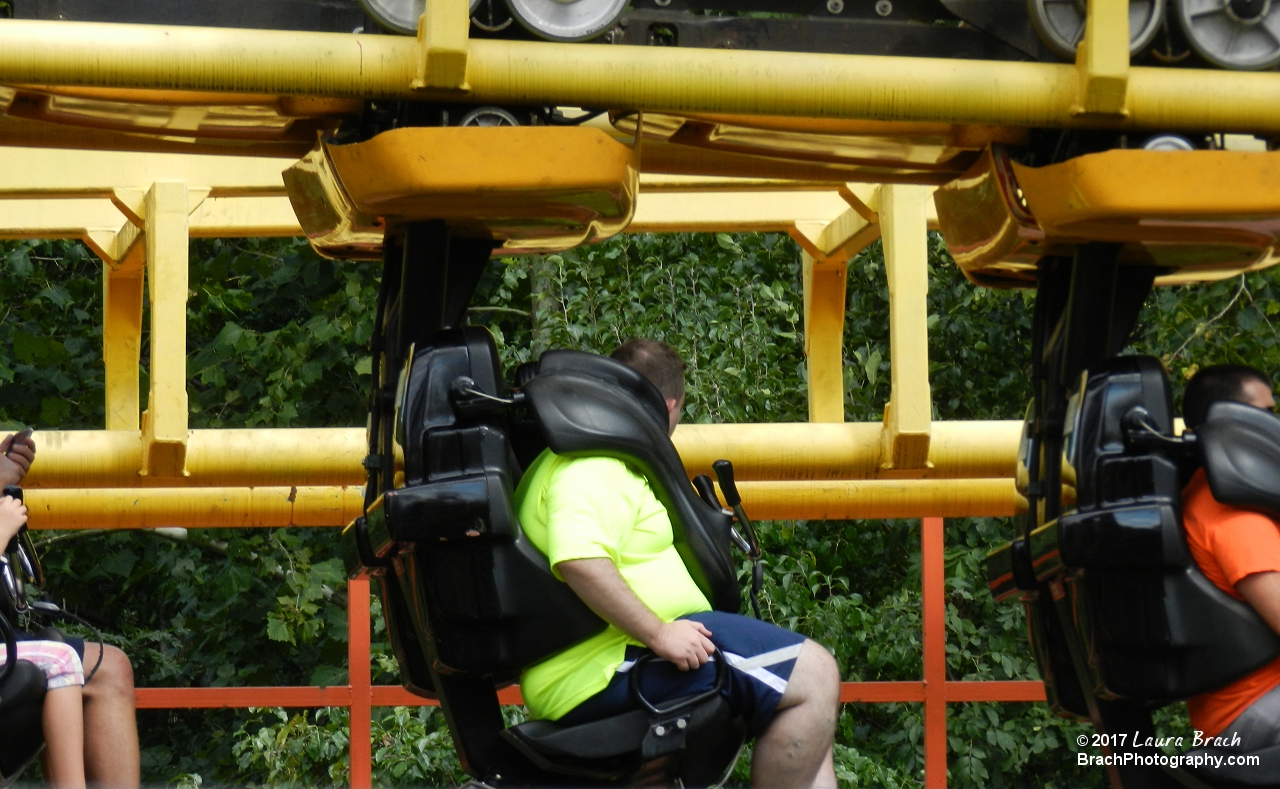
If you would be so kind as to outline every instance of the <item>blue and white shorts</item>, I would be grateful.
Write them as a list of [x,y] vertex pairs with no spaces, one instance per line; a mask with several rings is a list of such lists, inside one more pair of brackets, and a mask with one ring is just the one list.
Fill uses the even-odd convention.
[[[682,618],[700,622],[712,633],[711,640],[725,657],[730,669],[722,694],[735,712],[747,721],[751,735],[756,737],[768,726],[784,693],[805,637],[770,623],[738,615],[712,611],[695,614]],[[714,687],[716,674],[715,662],[709,662],[696,670],[682,671],[666,661],[645,663],[640,680],[640,688],[646,699],[655,704],[704,692]],[[558,722],[573,725],[621,714],[640,707],[630,692],[630,673],[639,657],[650,651],[641,647],[629,646],[623,663],[608,686],[562,717]]]

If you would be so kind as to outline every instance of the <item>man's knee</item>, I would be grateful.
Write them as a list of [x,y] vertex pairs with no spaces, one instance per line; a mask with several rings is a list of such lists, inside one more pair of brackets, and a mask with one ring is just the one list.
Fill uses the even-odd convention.
[[825,700],[838,705],[841,680],[838,664],[829,651],[816,642],[806,639],[796,668],[805,671],[812,679],[815,691]]
[[830,653],[818,643],[806,638],[794,667],[779,709],[802,704],[835,708],[839,704],[840,678],[838,665]]

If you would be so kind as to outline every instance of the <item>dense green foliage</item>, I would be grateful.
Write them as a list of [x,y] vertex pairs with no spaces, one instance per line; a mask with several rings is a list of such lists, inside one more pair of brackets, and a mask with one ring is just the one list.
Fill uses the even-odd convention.
[[[690,364],[686,421],[802,421],[806,413],[798,251],[783,235],[628,236],[562,255],[495,261],[481,285],[470,316],[493,330],[509,366],[548,346],[606,351],[630,335],[668,340]],[[134,657],[139,686],[345,683],[345,594],[332,530],[192,531],[184,535],[143,532],[43,535],[54,596],[98,624]],[[192,427],[361,425],[377,266],[321,261],[299,241],[193,242],[188,313],[188,373]],[[761,524],[768,555],[766,602],[769,618],[812,636],[835,651],[847,679],[914,679],[921,676],[919,526],[915,521],[849,522],[790,521]],[[102,426],[101,266],[77,243],[0,244],[0,420],[45,428]],[[148,784],[340,785],[347,779],[345,710],[149,711],[139,715]],[[963,280],[935,237],[930,259],[930,358],[935,414],[938,419],[1018,418],[1025,405],[1030,294],[976,289]],[[1264,272],[1209,286],[1160,290],[1143,313],[1136,347],[1164,357],[1180,383],[1197,362],[1250,361],[1272,371],[1280,367],[1275,317],[1280,276]],[[1074,767],[1074,738],[1083,728],[1029,704],[956,704],[949,711],[952,786],[1098,786],[1102,775]],[[954,679],[1035,678],[1018,607],[994,605],[986,591],[980,562],[1013,529],[1005,520],[975,519],[947,522],[948,673]],[[840,780],[847,786],[919,786],[922,778],[922,722],[920,705],[846,705],[836,750]],[[851,262],[845,346],[848,420],[878,420],[889,392],[887,293],[878,244]],[[375,781],[388,785],[447,784],[461,778],[437,709],[377,710],[374,725]],[[375,643],[375,681],[395,681],[385,643]],[[1165,724],[1185,731],[1174,709]],[[385,637],[375,607],[375,641]]]

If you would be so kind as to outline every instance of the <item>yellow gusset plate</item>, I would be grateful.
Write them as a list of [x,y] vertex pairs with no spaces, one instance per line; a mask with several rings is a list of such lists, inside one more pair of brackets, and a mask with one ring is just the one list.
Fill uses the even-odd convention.
[[[536,253],[563,249],[608,238],[625,228],[634,213],[638,189],[639,152],[597,129],[576,127],[411,127],[384,132],[365,142],[346,145],[324,145],[324,166],[311,159],[311,185],[304,189],[286,183],[299,215],[344,217],[352,228],[375,229],[373,224],[438,219],[469,235],[493,237],[502,253]],[[304,229],[312,239],[323,236],[323,228],[308,228],[304,219]],[[319,186],[325,178],[332,178],[337,188]],[[328,203],[323,209],[307,205],[319,200]]]
[[1030,284],[1034,262],[1046,254],[1069,254],[1077,244],[1088,242],[1123,243],[1122,263],[1153,265],[1166,270],[1156,284],[1175,284],[1216,279],[1274,264],[1280,244],[1280,152],[1112,150],[1038,168],[1012,163],[997,150],[986,153],[968,173],[938,191],[939,224],[958,263],[970,278],[984,285],[1011,286]]

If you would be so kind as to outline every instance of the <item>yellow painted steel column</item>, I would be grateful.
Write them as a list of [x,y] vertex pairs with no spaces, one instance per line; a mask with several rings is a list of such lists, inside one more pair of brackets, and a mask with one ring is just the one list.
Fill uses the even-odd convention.
[[888,185],[882,188],[880,198],[880,219],[890,300],[891,398],[885,410],[882,466],[895,469],[924,467],[928,463],[932,407],[928,373],[927,300],[928,279],[925,201],[930,193],[924,186]]
[[847,264],[843,262],[818,263],[806,252],[802,252],[805,348],[807,376],[809,416],[811,422],[844,422],[843,339],[847,274]]
[[141,343],[144,283],[140,254],[136,254],[136,265],[106,261],[103,280],[104,296],[103,351],[105,371],[105,419],[107,430],[139,430],[140,395],[139,386],[139,366]]
[[161,477],[176,477],[184,474],[188,425],[188,408],[186,388],[186,306],[188,287],[188,217],[190,208],[187,186],[181,181],[156,181],[148,192],[144,201],[145,243],[151,312],[150,350],[150,386],[147,409],[142,420],[143,474]]

